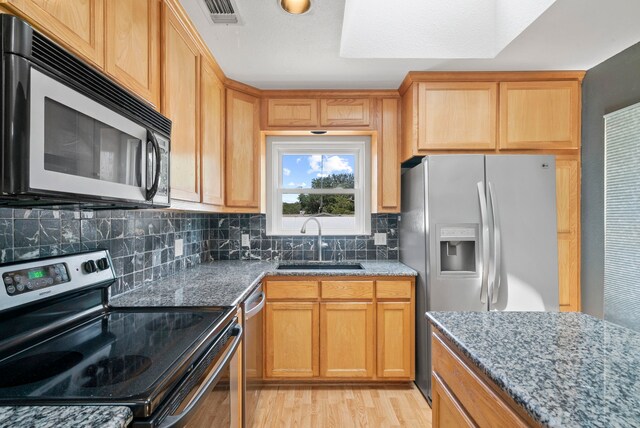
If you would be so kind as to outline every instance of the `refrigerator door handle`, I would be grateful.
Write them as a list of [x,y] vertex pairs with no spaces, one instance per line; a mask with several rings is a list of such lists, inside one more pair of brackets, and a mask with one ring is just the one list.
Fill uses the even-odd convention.
[[497,303],[499,294],[501,266],[501,233],[497,205],[497,199],[494,192],[492,183],[488,182],[489,199],[491,206],[491,212],[493,219],[493,248],[494,250],[491,277],[488,288],[489,299],[492,305],[493,304]]
[[481,216],[481,224],[482,244],[481,253],[482,261],[482,277],[480,301],[487,304],[489,265],[490,250],[489,245],[489,228],[486,197],[484,187],[484,183],[481,181],[477,183],[478,194]]

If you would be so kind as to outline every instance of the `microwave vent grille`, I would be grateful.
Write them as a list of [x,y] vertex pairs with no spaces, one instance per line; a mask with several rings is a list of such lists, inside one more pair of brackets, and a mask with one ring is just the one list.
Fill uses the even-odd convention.
[[151,127],[169,136],[171,129],[171,121],[157,112],[153,108],[137,98],[83,62],[59,47],[51,41],[34,30],[32,46],[32,56],[34,60],[56,71],[60,77],[77,85],[81,84],[91,93],[126,112],[130,112]]

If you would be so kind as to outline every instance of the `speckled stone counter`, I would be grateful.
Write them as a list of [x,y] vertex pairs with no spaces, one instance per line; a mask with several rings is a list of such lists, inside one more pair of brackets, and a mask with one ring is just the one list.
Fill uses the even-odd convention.
[[616,325],[584,314],[575,313],[503,312],[429,312],[427,316],[434,326],[453,342],[455,346],[519,404],[536,420],[544,425],[554,427],[640,427],[640,333]]
[[363,270],[334,269],[330,270],[277,270],[278,263],[259,261],[216,261],[198,265],[161,280],[148,283],[129,292],[115,296],[110,301],[111,305],[120,307],[131,306],[233,306],[243,301],[265,276],[411,276],[415,276],[416,272],[400,262],[394,261],[362,261]]
[[0,406],[0,427],[7,428],[91,428],[123,428],[129,425],[132,419],[132,411],[127,407],[119,406]]

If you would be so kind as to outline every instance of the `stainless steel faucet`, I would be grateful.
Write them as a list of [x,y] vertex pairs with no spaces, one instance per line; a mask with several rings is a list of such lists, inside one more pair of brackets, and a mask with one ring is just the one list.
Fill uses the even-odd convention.
[[316,217],[309,217],[303,224],[300,231],[303,234],[307,233],[306,232],[306,226],[308,222],[312,220],[315,221],[318,227],[318,261],[322,261],[323,260],[322,255],[323,241],[322,243],[322,234],[321,225],[319,221]]

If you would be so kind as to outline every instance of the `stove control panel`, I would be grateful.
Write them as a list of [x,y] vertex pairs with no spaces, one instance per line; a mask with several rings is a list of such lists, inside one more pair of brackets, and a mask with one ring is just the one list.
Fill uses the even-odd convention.
[[31,303],[64,293],[94,286],[109,286],[116,278],[108,251],[104,250],[98,250],[90,252],[66,255],[58,257],[12,263],[0,265],[0,276],[3,287],[0,287],[0,311]]
[[65,263],[57,263],[33,268],[6,272],[2,276],[3,284],[8,295],[14,295],[33,291],[63,283],[70,282],[69,272]]

